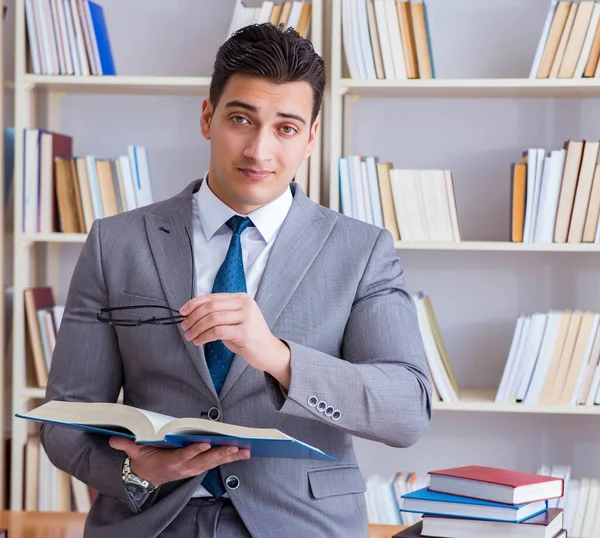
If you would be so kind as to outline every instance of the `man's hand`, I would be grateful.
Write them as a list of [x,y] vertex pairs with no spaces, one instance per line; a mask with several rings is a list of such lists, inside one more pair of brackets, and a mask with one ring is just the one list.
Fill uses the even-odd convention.
[[172,481],[193,477],[220,465],[248,458],[250,457],[250,451],[246,449],[239,450],[235,447],[220,447],[212,448],[208,443],[196,443],[183,448],[173,449],[160,449],[149,446],[137,444],[133,441],[119,436],[109,438],[109,443],[112,448],[126,452],[131,458],[130,468],[134,474],[156,486]]
[[186,332],[186,338],[199,346],[211,341],[222,340],[226,347],[243,358],[255,369],[269,373],[274,377],[288,390],[290,382],[290,351],[286,344],[272,334],[257,304],[252,297],[245,293],[217,293],[190,299],[179,312],[187,318],[181,325]]

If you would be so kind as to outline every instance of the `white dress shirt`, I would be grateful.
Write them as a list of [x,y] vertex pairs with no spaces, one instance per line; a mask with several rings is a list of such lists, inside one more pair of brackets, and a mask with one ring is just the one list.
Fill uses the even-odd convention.
[[[195,292],[196,296],[206,295],[211,293],[216,275],[225,258],[233,232],[226,224],[231,217],[239,214],[224,203],[212,192],[207,183],[208,171],[199,189],[193,196],[193,214],[194,256],[196,287]],[[248,294],[255,297],[270,251],[282,224],[294,200],[289,187],[282,195],[268,204],[244,216],[250,217],[254,225],[246,229],[241,236],[242,254]],[[202,485],[194,492],[194,497],[212,496]]]

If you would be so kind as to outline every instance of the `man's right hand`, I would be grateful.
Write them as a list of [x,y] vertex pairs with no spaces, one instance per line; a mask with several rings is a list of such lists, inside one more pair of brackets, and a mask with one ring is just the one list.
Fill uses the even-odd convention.
[[109,439],[109,443],[112,448],[123,451],[131,457],[130,469],[134,474],[156,486],[169,482],[199,475],[206,471],[223,464],[250,458],[250,450],[224,446],[212,448],[208,443],[197,443],[182,448],[172,449],[165,449],[144,445],[137,444],[131,439],[116,436]]

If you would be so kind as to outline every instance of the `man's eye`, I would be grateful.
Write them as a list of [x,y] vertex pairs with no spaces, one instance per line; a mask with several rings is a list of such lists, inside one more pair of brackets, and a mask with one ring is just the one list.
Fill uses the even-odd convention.
[[242,124],[245,122],[247,122],[247,119],[242,116],[234,116],[231,118],[235,123]]
[[289,126],[282,126],[281,128],[284,133],[284,134],[289,135],[296,133],[297,131],[294,127],[287,125]]

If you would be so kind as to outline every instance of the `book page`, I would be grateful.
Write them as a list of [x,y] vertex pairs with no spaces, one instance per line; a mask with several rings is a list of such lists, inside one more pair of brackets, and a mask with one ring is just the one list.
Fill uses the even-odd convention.
[[173,417],[159,413],[138,408],[138,411],[144,415],[150,422],[154,429],[156,433],[164,426],[174,420],[174,417]]
[[162,437],[169,434],[192,435],[213,434],[247,438],[266,439],[275,439],[288,440],[292,438],[276,429],[268,428],[258,428],[235,425],[197,418],[181,418],[174,420],[169,424],[160,429],[158,437]]

